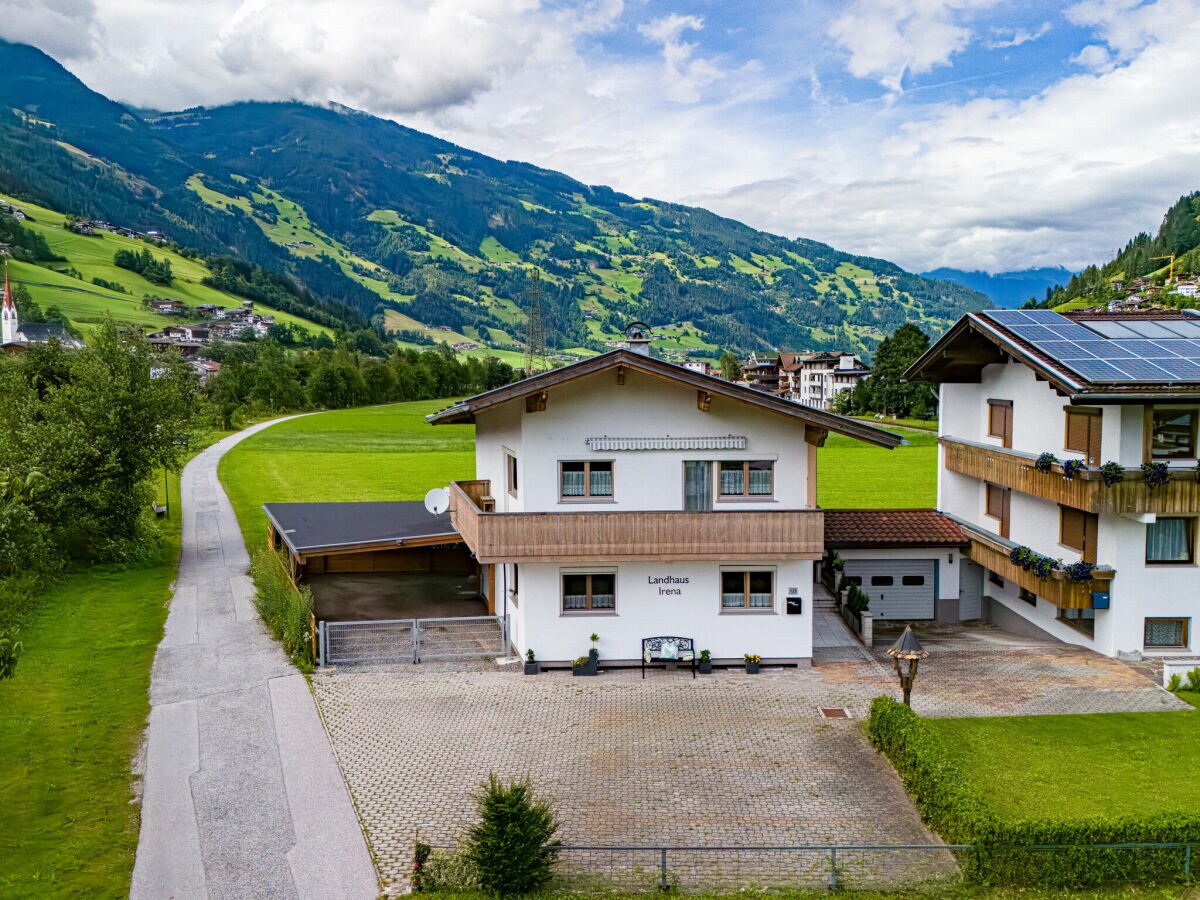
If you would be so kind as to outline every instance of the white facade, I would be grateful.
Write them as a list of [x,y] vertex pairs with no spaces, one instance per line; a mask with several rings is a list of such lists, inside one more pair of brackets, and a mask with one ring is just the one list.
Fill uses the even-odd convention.
[[845,391],[853,391],[861,379],[870,375],[870,369],[856,357],[847,353],[810,353],[806,354],[785,354],[781,356],[780,393],[790,399],[823,410],[831,409],[837,396]]
[[[747,401],[714,393],[703,410],[694,386],[627,368],[618,385],[616,371],[609,369],[554,386],[544,409],[528,412],[524,399],[516,399],[476,413],[476,478],[489,480],[496,513],[575,513],[684,511],[697,501],[698,468],[692,468],[691,494],[685,488],[685,467],[710,463],[710,514],[735,510],[799,511],[815,509],[815,447],[805,441],[806,423]],[[641,639],[665,635],[695,638],[697,650],[708,649],[715,660],[740,660],[744,653],[757,653],[766,659],[804,661],[812,655],[813,558],[742,559],[722,556],[718,545],[709,558],[612,561],[514,562],[495,564],[496,614],[510,615],[512,643],[520,654],[532,648],[540,661],[562,662],[587,654],[590,633],[599,633],[601,659],[635,661],[641,657]],[[570,575],[611,576],[615,590],[610,609],[570,610],[564,596]],[[610,496],[564,498],[563,463],[611,465]],[[760,472],[770,465],[770,492],[751,496],[748,469],[741,474],[746,494],[722,498],[720,463],[754,463]],[[753,572],[757,586],[769,572],[769,592],[748,586],[746,607],[732,610],[723,599],[723,583],[735,573]],[[759,474],[754,482],[760,491],[765,483]]]
[[[1148,563],[1148,531],[1158,519],[1154,514],[1097,513],[1094,562],[1115,569],[1110,609],[1084,610],[1082,628],[1064,621],[1058,607],[1043,598],[1022,593],[1016,584],[993,577],[985,577],[984,594],[992,604],[992,619],[1007,627],[1031,626],[1065,642],[1086,646],[1103,653],[1185,654],[1197,650],[1192,625],[1200,579],[1195,563],[1196,516],[1200,509],[1189,510],[1192,562]],[[1002,448],[1002,438],[989,435],[989,399],[1012,402],[1011,451],[1030,459],[1049,451],[1060,460],[1083,459],[1084,454],[1065,449],[1067,397],[1061,395],[1022,361],[1012,360],[982,367],[979,383],[942,383],[940,390],[940,436],[993,448]],[[1056,502],[1013,489],[1009,497],[1008,540],[1069,564],[1081,559],[1081,551],[1062,544],[1062,510]],[[1111,403],[1099,407],[1101,458],[1136,470],[1147,459],[1147,406]],[[944,446],[939,448],[938,508],[981,529],[999,534],[1001,521],[987,514],[987,482],[946,469]],[[1146,640],[1178,626],[1164,620],[1183,620],[1184,645],[1165,647]],[[1153,404],[1154,409],[1198,410],[1200,403],[1186,404]],[[1169,461],[1171,466],[1192,469],[1198,463],[1194,455]]]

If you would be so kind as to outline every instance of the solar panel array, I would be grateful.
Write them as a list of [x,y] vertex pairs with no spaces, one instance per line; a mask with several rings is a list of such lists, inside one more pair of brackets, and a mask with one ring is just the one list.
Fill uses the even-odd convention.
[[1090,382],[1131,382],[1156,383],[1200,382],[1200,320],[1170,319],[1085,320],[1077,322],[1051,310],[988,310],[981,314],[1033,346],[1039,351]]

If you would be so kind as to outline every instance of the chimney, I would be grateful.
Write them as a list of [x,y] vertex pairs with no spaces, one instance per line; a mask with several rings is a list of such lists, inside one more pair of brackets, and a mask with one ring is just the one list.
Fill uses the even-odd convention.
[[844,355],[839,358],[839,362],[838,369],[847,370],[855,368],[855,357],[851,355]]
[[649,326],[641,322],[633,322],[627,326],[625,332],[627,349],[631,352],[650,357],[650,345],[653,337]]

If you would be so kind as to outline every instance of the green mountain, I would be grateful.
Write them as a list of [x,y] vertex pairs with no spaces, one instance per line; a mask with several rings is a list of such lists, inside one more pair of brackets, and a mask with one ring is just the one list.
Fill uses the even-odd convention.
[[[1200,274],[1200,190],[1182,197],[1168,209],[1158,230],[1153,236],[1146,232],[1139,233],[1107,263],[1089,266],[1061,287],[1049,292],[1045,299],[1036,305],[1051,308],[1067,305],[1080,306],[1105,303],[1131,292],[1135,279],[1148,278],[1161,285],[1172,273],[1176,276]],[[1182,305],[1195,301],[1179,300]]]
[[634,318],[650,322],[667,353],[713,356],[723,350],[848,347],[869,354],[886,334],[907,320],[937,333],[966,311],[990,305],[982,294],[951,282],[921,278],[885,261],[846,254],[817,242],[768,234],[697,208],[632,197],[527,164],[501,161],[373,116],[336,106],[252,103],[141,116],[94,93],[47,56],[27,46],[0,43],[0,90],[8,101],[0,112],[0,190],[63,209],[135,227],[161,229],[178,243],[208,254],[228,253],[269,271],[285,273],[325,309],[335,305],[407,340],[471,342],[482,348],[517,349],[537,267],[548,341],[553,347],[581,352],[600,350]]

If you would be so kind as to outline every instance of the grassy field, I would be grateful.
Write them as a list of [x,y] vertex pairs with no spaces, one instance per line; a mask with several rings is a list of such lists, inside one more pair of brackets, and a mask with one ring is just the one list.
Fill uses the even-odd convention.
[[124,897],[128,892],[138,836],[139,808],[132,803],[135,780],[130,768],[146,727],[151,663],[164,629],[171,584],[176,575],[180,546],[178,478],[170,477],[172,519],[165,523],[165,540],[158,562],[151,566],[123,570],[98,568],[73,575],[49,594],[19,634],[26,648],[13,679],[0,684],[0,804],[6,818],[0,843],[0,897]]
[[[1133,816],[1193,812],[1200,808],[1200,779],[1195,778],[1200,762],[1200,712],[1168,712],[925,720],[927,725],[945,741],[972,784],[1002,817],[1014,819],[1065,819],[1119,813]],[[1080,768],[1065,761],[1084,761],[1086,777],[1080,777]]]
[[890,451],[837,435],[831,435],[818,453],[818,502],[824,508],[879,508],[932,507],[936,501],[937,455],[937,439],[934,433],[904,430],[902,434],[907,444]]
[[[11,280],[24,284],[35,301],[43,307],[57,306],[75,323],[86,331],[109,315],[118,321],[156,329],[185,320],[152,312],[142,306],[142,298],[151,295],[181,300],[190,305],[211,304],[229,307],[241,305],[241,299],[209,287],[200,282],[211,273],[204,264],[142,241],[103,231],[93,236],[83,236],[63,228],[64,216],[60,213],[1,195],[0,199],[18,205],[35,219],[24,224],[44,237],[53,253],[66,258],[66,262],[51,264],[61,269],[73,268],[79,272],[79,278],[41,266],[15,261],[9,263]],[[122,249],[140,252],[148,247],[157,259],[166,258],[171,262],[174,281],[168,286],[154,285],[138,274],[113,264],[113,254]],[[331,333],[328,329],[293,315],[258,304],[257,310],[265,314],[273,314],[279,323],[299,325],[313,332]],[[96,278],[120,285],[126,293],[99,287],[91,281]]]
[[423,416],[449,405],[452,400],[436,400],[328,412],[287,421],[248,438],[226,454],[219,467],[220,475],[248,542],[259,540],[264,532],[262,503],[300,501],[420,500],[430,488],[445,486],[450,480],[474,478],[474,430],[472,426],[429,426]]

